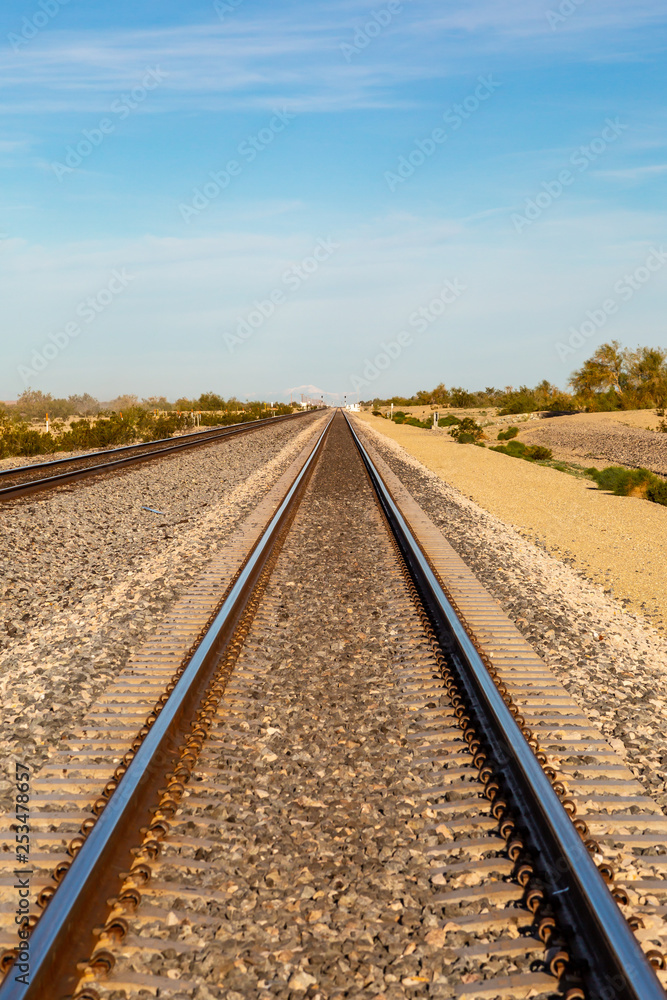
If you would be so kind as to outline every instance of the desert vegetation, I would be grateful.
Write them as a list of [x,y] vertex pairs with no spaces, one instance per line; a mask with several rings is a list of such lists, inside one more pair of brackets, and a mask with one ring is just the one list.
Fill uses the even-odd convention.
[[597,483],[598,489],[612,493],[618,496],[631,496],[643,498],[667,506],[667,481],[644,468],[630,469],[620,466],[610,466],[602,470],[592,468],[587,470],[590,477]]
[[[140,401],[136,396],[124,395],[104,403],[87,394],[60,399],[28,388],[13,405],[0,405],[0,459],[16,456],[31,456],[114,447],[168,437],[192,429],[196,419],[197,426],[213,426],[233,424],[277,414],[290,413],[295,408],[287,404],[269,404],[259,401],[242,403],[234,398],[227,400],[210,391],[195,399],[181,398],[172,403],[162,397],[151,397]],[[48,431],[45,422],[48,414]]]
[[[533,388],[507,386],[502,389],[491,387],[471,392],[461,387],[448,388],[441,382],[433,390],[420,390],[409,398],[396,396],[386,400],[372,400],[374,411],[392,403],[397,406],[434,405],[459,409],[488,407],[497,407],[501,415],[547,411],[553,412],[602,411],[654,408],[661,410],[660,416],[664,418],[667,404],[667,350],[657,347],[623,348],[617,340],[600,346],[569,378],[568,389],[562,390],[545,379]],[[667,431],[667,421],[663,421],[662,429]]]

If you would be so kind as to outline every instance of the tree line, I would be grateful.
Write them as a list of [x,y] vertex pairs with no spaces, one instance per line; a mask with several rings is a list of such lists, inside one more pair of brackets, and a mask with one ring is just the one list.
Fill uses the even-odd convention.
[[663,411],[667,405],[667,350],[656,347],[638,347],[634,350],[624,348],[615,340],[598,347],[591,357],[572,373],[568,382],[569,390],[562,390],[545,379],[533,388],[524,385],[517,387],[507,386],[502,389],[491,387],[472,392],[460,387],[448,388],[441,382],[432,390],[420,390],[411,397],[395,396],[385,400],[377,398],[366,402],[376,407],[392,404],[405,406],[433,404],[458,408],[498,407],[501,414],[508,414],[541,411],[565,412],[655,408]]
[[279,413],[290,413],[294,407],[280,403],[268,404],[262,401],[240,401],[234,396],[227,399],[211,391],[203,393],[197,398],[180,397],[172,403],[163,396],[153,396],[141,399],[136,395],[126,394],[120,395],[109,401],[103,402],[88,393],[59,397],[28,388],[19,396],[17,402],[10,405],[0,403],[0,415],[13,420],[44,420],[47,413],[52,420],[65,420],[72,417],[92,417],[103,416],[110,417],[115,414],[143,411],[156,411],[160,413],[212,412],[229,414],[234,413],[251,413],[255,415],[266,410],[267,406]]

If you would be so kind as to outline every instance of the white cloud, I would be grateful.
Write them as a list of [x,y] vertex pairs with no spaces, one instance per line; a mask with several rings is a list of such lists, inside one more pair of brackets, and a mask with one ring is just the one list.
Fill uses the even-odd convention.
[[612,170],[596,170],[594,175],[612,180],[637,182],[664,174],[667,170],[667,164],[655,164]]
[[[568,19],[567,28],[554,33],[533,0],[518,0],[510,5],[484,0],[455,4],[443,10],[441,3],[405,1],[402,12],[347,64],[339,46],[353,42],[356,30],[372,17],[372,7],[360,12],[358,3],[331,3],[302,9],[300,18],[291,13],[254,14],[249,7],[221,24],[212,16],[211,22],[141,30],[65,31],[53,24],[19,53],[6,53],[0,73],[0,85],[6,96],[0,110],[9,115],[105,110],[117,94],[134,86],[145,67],[159,65],[170,77],[141,113],[154,113],[195,106],[201,110],[267,109],[284,101],[301,110],[336,111],[347,109],[402,107],[411,105],[404,86],[414,82],[494,69],[504,56],[513,61],[519,54],[526,65],[551,58],[585,61],[610,58],[619,51],[601,43],[609,33],[625,40],[632,29],[665,22],[664,11],[651,0],[610,0],[602,7],[589,0]],[[622,58],[634,58],[631,46]],[[591,50],[591,32],[597,43]]]

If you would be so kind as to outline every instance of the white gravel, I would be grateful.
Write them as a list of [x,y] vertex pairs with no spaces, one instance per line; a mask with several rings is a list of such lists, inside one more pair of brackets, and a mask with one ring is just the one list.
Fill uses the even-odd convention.
[[[16,757],[37,766],[60,734],[80,720],[96,696],[126,663],[129,655],[164,618],[171,602],[185,591],[214,552],[271,487],[311,434],[317,416],[268,428],[112,476],[3,505],[0,509],[0,699],[1,711],[0,760]],[[0,771],[0,796],[10,787]]]

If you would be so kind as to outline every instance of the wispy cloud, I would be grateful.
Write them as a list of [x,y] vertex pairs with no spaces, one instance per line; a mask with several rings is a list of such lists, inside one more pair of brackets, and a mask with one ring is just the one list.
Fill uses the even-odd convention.
[[667,172],[667,164],[661,164],[638,166],[619,169],[603,170],[599,170],[595,171],[595,176],[611,180],[635,182],[636,183],[659,176]]
[[[425,1],[404,4],[404,10],[373,45],[348,64],[341,58],[340,45],[349,41],[365,18],[357,3],[314,4],[297,19],[288,11],[269,14],[244,10],[243,16],[227,20],[138,30],[64,31],[55,26],[35,40],[26,52],[4,54],[0,83],[5,97],[0,109],[6,115],[102,110],[118,91],[135,85],[138,72],[157,64],[169,72],[168,83],[146,112],[155,113],[196,106],[200,110],[264,109],[284,100],[300,110],[326,111],[410,106],[405,84],[479,71],[479,57],[513,58],[520,52],[525,65],[545,58],[590,59],[619,53],[601,44],[607,33],[627,38],[632,29],[665,22],[665,13],[651,0],[609,0],[602,9],[582,7],[563,32],[554,34],[533,0],[520,0],[508,6],[485,0],[451,4],[448,8]],[[599,45],[591,52],[590,33],[593,29]]]

